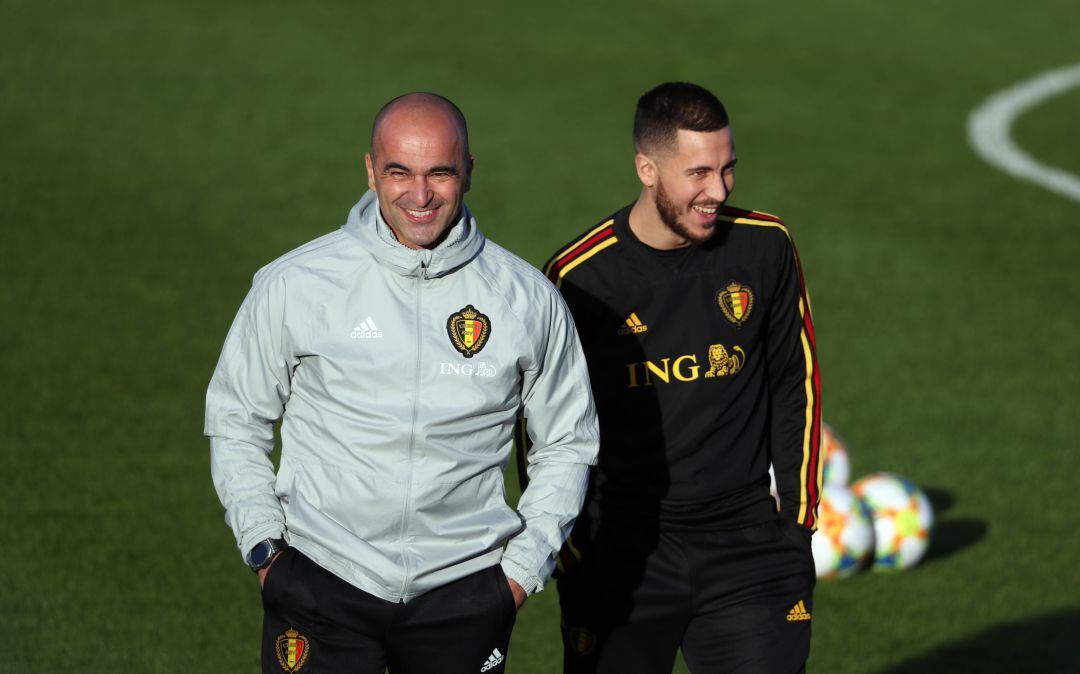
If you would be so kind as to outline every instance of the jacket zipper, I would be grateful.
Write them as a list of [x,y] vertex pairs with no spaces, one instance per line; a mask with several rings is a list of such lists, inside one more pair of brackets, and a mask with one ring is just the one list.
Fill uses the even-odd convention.
[[426,265],[422,265],[420,274],[417,278],[417,284],[415,309],[416,329],[416,351],[415,374],[413,385],[412,408],[410,423],[409,439],[407,447],[407,475],[405,483],[400,536],[403,571],[403,578],[399,601],[403,602],[410,580],[407,536],[413,474],[413,453],[415,438],[421,375],[422,337],[422,296],[423,282],[426,277]]

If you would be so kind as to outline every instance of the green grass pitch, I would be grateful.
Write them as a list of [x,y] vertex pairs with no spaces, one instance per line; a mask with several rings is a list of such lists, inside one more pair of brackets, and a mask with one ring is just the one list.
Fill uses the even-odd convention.
[[[1,672],[255,672],[261,611],[254,577],[241,563],[211,485],[202,421],[204,391],[230,322],[258,266],[338,225],[365,187],[361,156],[378,105],[407,90],[432,89],[457,100],[469,118],[477,166],[470,202],[485,233],[537,265],[570,236],[636,196],[629,131],[635,97],[659,81],[687,78],[716,90],[732,113],[740,162],[734,204],[780,214],[798,242],[813,299],[825,389],[825,417],[851,445],[854,477],[876,470],[898,471],[933,492],[940,508],[930,560],[915,570],[895,575],[868,574],[817,587],[811,671],[860,673],[1061,671],[1076,668],[1072,645],[1080,629],[1079,517],[1080,415],[1080,205],[1013,179],[980,161],[966,144],[966,115],[991,93],[1046,70],[1080,61],[1080,10],[1068,1],[912,3],[820,2],[545,2],[528,5],[484,0],[428,6],[346,2],[0,2],[0,383],[0,452],[5,478],[0,494]],[[1020,118],[1013,135],[1026,150],[1076,175],[1080,91],[1074,90]],[[507,668],[514,674],[558,672],[559,651],[554,590],[532,598],[519,617]]]

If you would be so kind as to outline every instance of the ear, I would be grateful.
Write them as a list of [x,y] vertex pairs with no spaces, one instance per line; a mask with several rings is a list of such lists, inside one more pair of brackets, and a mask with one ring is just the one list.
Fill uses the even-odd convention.
[[368,187],[373,191],[376,191],[376,187],[374,179],[374,174],[373,161],[371,153],[365,153],[364,158],[367,176]]
[[475,156],[469,155],[466,160],[465,167],[465,173],[463,183],[463,187],[462,194],[467,193],[471,187],[471,177],[475,162]]
[[644,186],[650,189],[654,187],[657,181],[658,172],[658,168],[654,160],[640,152],[635,155],[635,166],[638,177]]

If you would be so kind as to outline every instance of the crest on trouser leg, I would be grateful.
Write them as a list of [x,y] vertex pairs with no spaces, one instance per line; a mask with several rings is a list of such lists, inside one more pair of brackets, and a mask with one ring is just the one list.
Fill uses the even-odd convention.
[[277,638],[275,644],[275,653],[280,666],[284,672],[297,672],[303,667],[310,653],[310,644],[308,638],[294,629],[290,628]]

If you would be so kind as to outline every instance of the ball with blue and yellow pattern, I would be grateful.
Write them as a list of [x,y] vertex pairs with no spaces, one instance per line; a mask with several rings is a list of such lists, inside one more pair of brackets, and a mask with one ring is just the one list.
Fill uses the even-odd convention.
[[859,498],[846,486],[826,484],[818,508],[817,528],[812,539],[812,551],[818,578],[832,580],[851,576],[868,565],[875,553],[875,533],[870,512]]
[[928,548],[931,529],[933,525],[933,509],[925,493],[909,479],[892,473],[880,472],[864,477],[855,482],[850,489],[867,505],[873,519],[876,543],[873,570],[886,571],[910,568],[922,560]]

